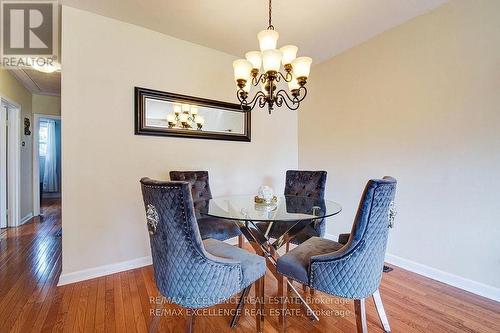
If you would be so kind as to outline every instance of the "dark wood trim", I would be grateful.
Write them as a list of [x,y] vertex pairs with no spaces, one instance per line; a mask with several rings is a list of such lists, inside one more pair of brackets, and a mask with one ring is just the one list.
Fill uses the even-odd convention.
[[[251,142],[251,112],[242,110],[241,106],[238,104],[208,99],[173,93],[160,91],[139,87],[135,87],[135,106],[134,110],[135,128],[135,135],[165,136],[204,139]],[[245,114],[244,134],[236,134],[181,130],[171,129],[158,129],[145,126],[145,98],[150,98],[172,102],[195,104],[196,105],[225,110],[233,112],[240,112]]]

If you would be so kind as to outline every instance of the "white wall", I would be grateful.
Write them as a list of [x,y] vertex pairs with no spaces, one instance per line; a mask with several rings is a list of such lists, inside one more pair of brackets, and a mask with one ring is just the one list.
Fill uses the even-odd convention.
[[[20,218],[24,223],[31,216],[33,207],[32,198],[32,141],[33,135],[28,136],[24,135],[24,118],[29,118],[32,123],[31,112],[32,114],[32,94],[11,74],[7,70],[0,68],[0,96],[9,99],[9,101],[14,102],[21,106],[20,135],[21,141],[26,144],[19,149],[21,153],[20,158],[21,167],[20,178],[21,183],[20,188],[21,203],[20,204],[21,214]],[[33,123],[30,130],[33,131]]]
[[296,112],[276,111],[271,117],[264,110],[255,110],[252,115],[252,143],[141,136],[134,136],[134,85],[160,90],[234,102],[236,97],[232,74],[233,56],[163,35],[143,28],[68,7],[63,7],[62,30],[62,55],[64,72],[62,78],[63,203],[63,269],[61,279],[68,281],[68,274],[91,268],[118,263],[148,256],[150,252],[139,180],[143,176],[167,180],[170,169],[209,169],[213,195],[254,193],[261,183],[271,184],[277,191],[282,191],[286,169],[296,168],[298,163],[297,122]]
[[391,174],[399,180],[396,198],[399,213],[390,237],[388,253],[467,279],[500,289],[500,94],[500,0],[479,1],[457,0],[404,24],[313,68],[310,83],[310,94],[299,114],[299,167],[328,170],[327,196],[341,202],[344,208],[340,216],[332,220],[327,229],[330,234],[349,231],[363,187],[367,179]]
[[54,96],[42,95],[32,94],[32,113],[35,114],[51,115],[56,116],[60,116],[61,112],[61,98],[58,96]]

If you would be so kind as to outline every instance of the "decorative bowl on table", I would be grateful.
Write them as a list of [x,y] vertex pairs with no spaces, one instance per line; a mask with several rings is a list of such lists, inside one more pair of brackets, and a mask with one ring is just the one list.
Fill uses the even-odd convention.
[[261,205],[272,205],[277,203],[277,198],[278,197],[274,196],[269,199],[262,198],[258,196],[255,196],[254,199],[255,203]]
[[277,198],[274,194],[274,191],[268,186],[264,186],[266,185],[260,187],[258,191],[258,195],[254,197],[254,200],[256,204],[263,205],[269,205],[274,204],[277,202]]

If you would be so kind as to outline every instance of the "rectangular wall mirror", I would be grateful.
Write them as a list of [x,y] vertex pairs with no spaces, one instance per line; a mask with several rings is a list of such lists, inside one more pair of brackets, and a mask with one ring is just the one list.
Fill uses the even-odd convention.
[[193,138],[239,141],[251,141],[251,113],[242,111],[239,104],[230,103],[183,95],[135,87],[135,135],[144,135],[169,136]]

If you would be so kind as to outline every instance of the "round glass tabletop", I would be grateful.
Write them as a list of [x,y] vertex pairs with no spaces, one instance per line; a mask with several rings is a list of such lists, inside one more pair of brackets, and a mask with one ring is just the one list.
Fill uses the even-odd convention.
[[264,222],[273,222],[280,221],[282,222],[304,220],[310,220],[329,217],[338,214],[342,208],[338,203],[332,201],[320,199],[313,199],[308,197],[290,196],[284,196],[278,197],[276,202],[271,204],[257,204],[254,200],[254,196],[231,196],[215,198],[208,201],[208,209],[201,213],[204,215],[225,219]]

